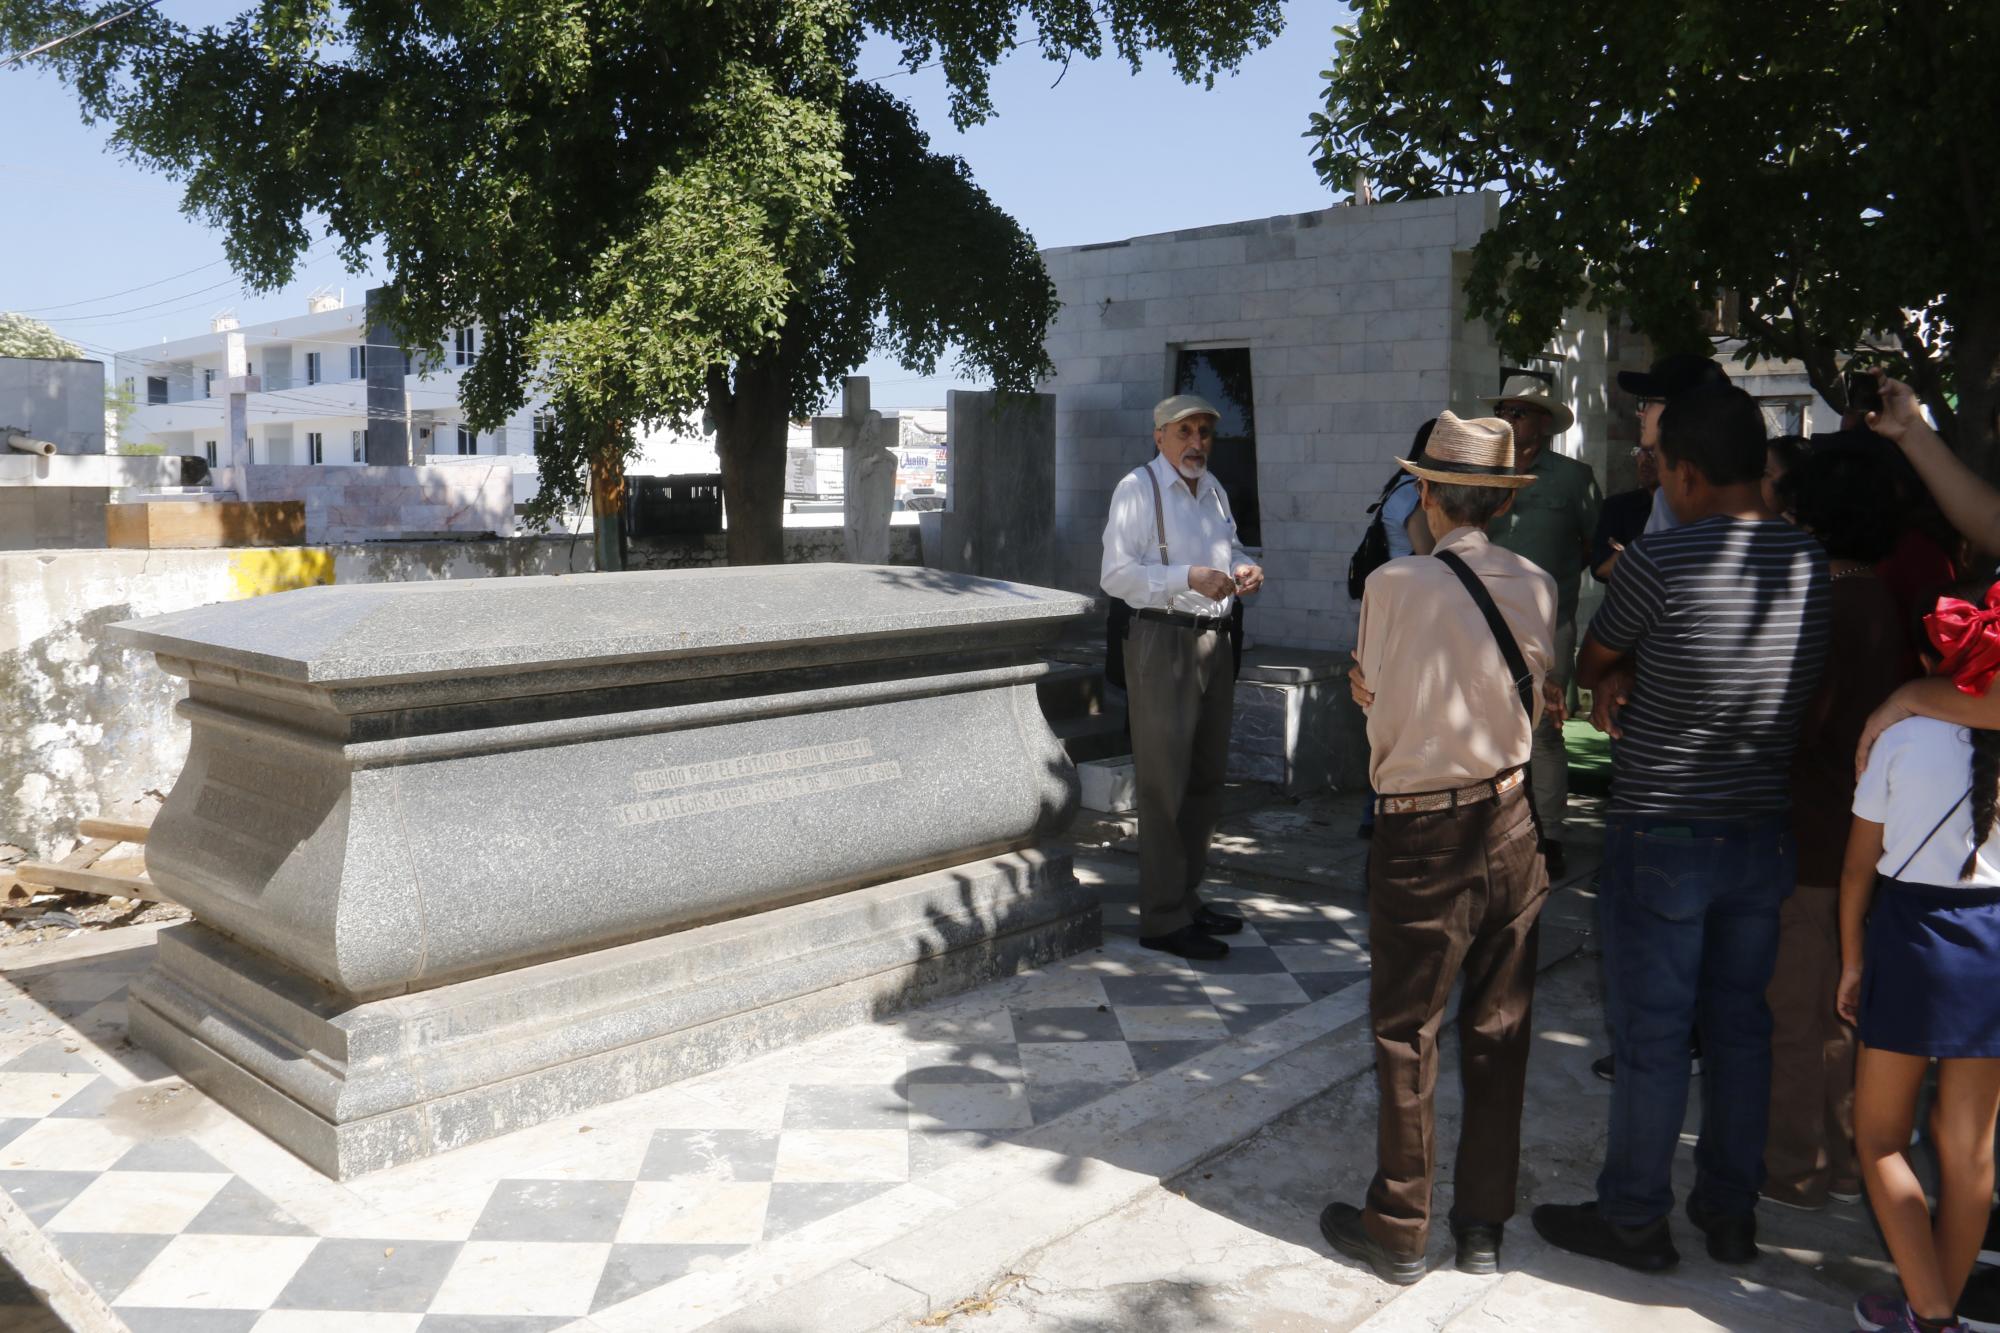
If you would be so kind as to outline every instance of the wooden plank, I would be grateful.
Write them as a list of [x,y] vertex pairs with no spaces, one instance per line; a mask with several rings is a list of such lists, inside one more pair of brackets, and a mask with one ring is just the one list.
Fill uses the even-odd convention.
[[78,827],[80,835],[86,838],[99,838],[142,845],[146,842],[150,829],[150,822],[140,822],[118,819],[93,817],[81,820]]
[[221,548],[299,545],[304,543],[305,521],[303,501],[146,501],[106,506],[107,542],[109,546],[148,549],[171,548]]
[[[68,869],[88,869],[119,844],[119,840],[100,837],[89,837],[56,865]],[[33,861],[23,865],[39,864]]]
[[107,896],[119,896],[155,902],[171,902],[147,878],[108,873],[88,868],[78,868],[43,862],[23,862],[15,870],[22,884]]

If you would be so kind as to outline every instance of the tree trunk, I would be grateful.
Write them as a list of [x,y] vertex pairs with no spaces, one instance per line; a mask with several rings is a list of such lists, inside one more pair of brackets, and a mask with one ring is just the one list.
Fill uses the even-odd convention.
[[623,517],[626,487],[623,459],[621,422],[607,423],[597,447],[590,454],[590,482],[593,522],[595,569],[601,573],[626,569]]
[[783,563],[785,558],[783,511],[790,379],[776,350],[738,360],[730,386],[728,373],[718,370],[711,374],[710,392],[727,509],[727,555],[730,566]]

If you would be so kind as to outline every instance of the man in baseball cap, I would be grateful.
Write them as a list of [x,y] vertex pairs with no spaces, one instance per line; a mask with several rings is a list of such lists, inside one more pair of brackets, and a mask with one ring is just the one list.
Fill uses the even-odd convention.
[[1202,397],[1184,393],[1164,399],[1153,410],[1155,457],[1120,480],[1112,496],[1103,539],[1101,587],[1133,609],[1123,646],[1138,807],[1142,946],[1193,959],[1217,960],[1229,952],[1220,936],[1242,931],[1242,918],[1204,904],[1199,891],[1220,806],[1233,712],[1235,669],[1228,628],[1235,597],[1258,590],[1264,573],[1240,542],[1226,491],[1208,470],[1221,414]]
[[[1660,417],[1669,401],[1703,385],[1731,382],[1721,365],[1711,357],[1682,352],[1659,357],[1647,372],[1619,371],[1617,379],[1620,388],[1638,398],[1637,413],[1640,429],[1639,450],[1658,450]],[[1645,528],[1646,534],[1679,526],[1664,486],[1653,492],[1653,508]]]

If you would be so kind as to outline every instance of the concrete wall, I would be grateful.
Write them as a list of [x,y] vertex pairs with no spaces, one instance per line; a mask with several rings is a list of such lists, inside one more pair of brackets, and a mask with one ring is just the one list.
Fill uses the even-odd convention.
[[86,360],[52,360],[0,357],[0,426],[22,429],[33,438],[54,442],[60,454],[105,454],[105,368],[101,362]]
[[[187,728],[172,710],[182,694],[181,682],[160,672],[150,656],[110,644],[104,628],[118,621],[324,583],[365,583],[587,573],[593,560],[590,541],[565,536],[485,542],[420,542],[244,550],[51,550],[0,554],[0,864],[20,850],[48,858],[68,851],[78,821],[173,783],[186,756]],[[720,535],[634,546],[634,563],[641,568],[701,568],[726,564]],[[788,557],[799,562],[841,559],[840,528],[788,529]],[[893,561],[917,564],[917,530],[905,525],[892,530]]]
[[300,500],[305,504],[306,538],[312,544],[334,544],[394,539],[407,534],[449,534],[474,539],[485,533],[507,538],[514,532],[514,474],[508,463],[471,461],[436,467],[334,467],[259,465],[222,470],[220,483],[247,500]]

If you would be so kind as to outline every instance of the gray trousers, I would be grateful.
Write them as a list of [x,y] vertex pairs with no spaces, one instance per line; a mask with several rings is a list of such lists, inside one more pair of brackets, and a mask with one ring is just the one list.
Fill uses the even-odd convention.
[[1201,902],[1198,889],[1205,872],[1210,840],[1217,822],[1227,761],[1236,674],[1228,635],[1221,629],[1202,630],[1135,617],[1130,624],[1125,650],[1129,724],[1132,740],[1139,821],[1141,936],[1160,936],[1189,925]]
[[[1533,732],[1531,774],[1533,797],[1544,835],[1551,840],[1559,840],[1563,832],[1569,786],[1567,754],[1561,728],[1546,715]],[[1577,634],[1574,619],[1556,626],[1554,637],[1554,660],[1548,674],[1566,694],[1570,684],[1576,658]]]

